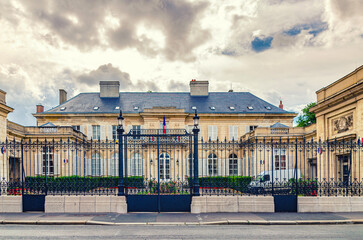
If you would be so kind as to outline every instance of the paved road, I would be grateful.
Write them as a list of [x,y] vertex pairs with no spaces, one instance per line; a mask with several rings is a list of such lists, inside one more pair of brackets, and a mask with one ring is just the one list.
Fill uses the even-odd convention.
[[237,226],[226,226],[222,225],[216,226],[128,226],[89,226],[85,225],[77,226],[71,226],[63,225],[59,226],[45,225],[0,225],[0,239],[156,239],[160,240],[165,239],[227,239],[279,239],[277,240],[286,239],[330,239],[362,239],[363,233],[363,225],[329,225],[277,226],[253,226],[249,225]]

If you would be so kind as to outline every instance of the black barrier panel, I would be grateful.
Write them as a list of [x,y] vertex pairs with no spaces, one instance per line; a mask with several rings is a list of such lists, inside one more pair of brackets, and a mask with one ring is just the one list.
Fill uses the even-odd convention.
[[43,211],[44,213],[45,205],[45,195],[23,195],[23,212],[32,211]]
[[158,212],[158,204],[157,199],[158,201],[158,196],[156,195],[128,195],[127,198],[127,208],[128,212]]
[[192,195],[161,195],[160,198],[160,211],[163,212],[190,212]]
[[274,198],[275,212],[297,212],[297,196],[295,195],[275,195]]
[[160,195],[160,206],[158,200],[158,195],[127,195],[127,204],[128,212],[190,212],[191,198],[193,197],[190,195]]

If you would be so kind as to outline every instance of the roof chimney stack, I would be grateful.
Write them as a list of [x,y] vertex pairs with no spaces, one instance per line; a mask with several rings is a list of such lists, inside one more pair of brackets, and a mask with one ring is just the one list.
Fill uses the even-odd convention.
[[209,82],[207,81],[198,81],[194,79],[192,79],[190,83],[190,95],[193,96],[208,96],[209,94],[208,88],[209,86]]
[[67,92],[63,89],[59,89],[59,105],[60,105],[65,102],[67,101]]
[[281,99],[280,101],[279,108],[282,109],[283,109],[283,104]]
[[44,112],[44,106],[41,104],[37,104],[36,107],[36,113],[40,113]]
[[119,81],[100,81],[100,97],[103,98],[119,98],[119,87],[120,85]]

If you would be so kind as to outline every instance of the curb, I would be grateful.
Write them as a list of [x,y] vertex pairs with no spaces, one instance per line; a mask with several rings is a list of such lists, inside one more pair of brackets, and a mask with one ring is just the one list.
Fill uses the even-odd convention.
[[347,220],[298,220],[294,221],[286,220],[273,220],[269,221],[265,220],[229,220],[206,222],[115,222],[98,221],[90,220],[0,220],[0,224],[5,224],[34,225],[120,225],[134,225],[165,226],[169,225],[186,226],[198,226],[205,225],[203,226],[214,225],[323,225],[346,224],[363,224],[363,219],[349,219]]

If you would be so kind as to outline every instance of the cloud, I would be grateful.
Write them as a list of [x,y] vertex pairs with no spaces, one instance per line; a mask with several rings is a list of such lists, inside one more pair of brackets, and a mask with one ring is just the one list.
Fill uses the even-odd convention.
[[81,74],[75,77],[75,82],[78,83],[85,84],[89,86],[94,86],[100,83],[99,82],[99,81],[106,80],[116,80],[120,82],[120,88],[123,89],[128,89],[132,83],[130,79],[130,75],[126,72],[122,72],[119,68],[115,67],[110,63],[108,64],[103,65],[99,66],[96,70],[89,71],[91,72]]
[[117,50],[128,48],[134,48],[149,57],[164,56],[169,60],[191,61],[195,59],[193,50],[202,44],[210,38],[209,32],[200,26],[199,21],[204,10],[209,5],[205,2],[191,2],[184,0],[177,1],[169,0],[138,0],[134,1],[122,0],[112,0],[106,1],[96,0],[92,1],[84,0],[77,1],[65,0],[54,1],[40,0],[15,2],[22,7],[18,8],[7,4],[2,6],[13,13],[23,8],[22,15],[34,23],[35,32],[41,30],[47,32],[44,36],[44,41],[56,47],[54,38],[67,44],[76,47],[82,51],[89,51],[93,49],[100,49],[111,48]]

